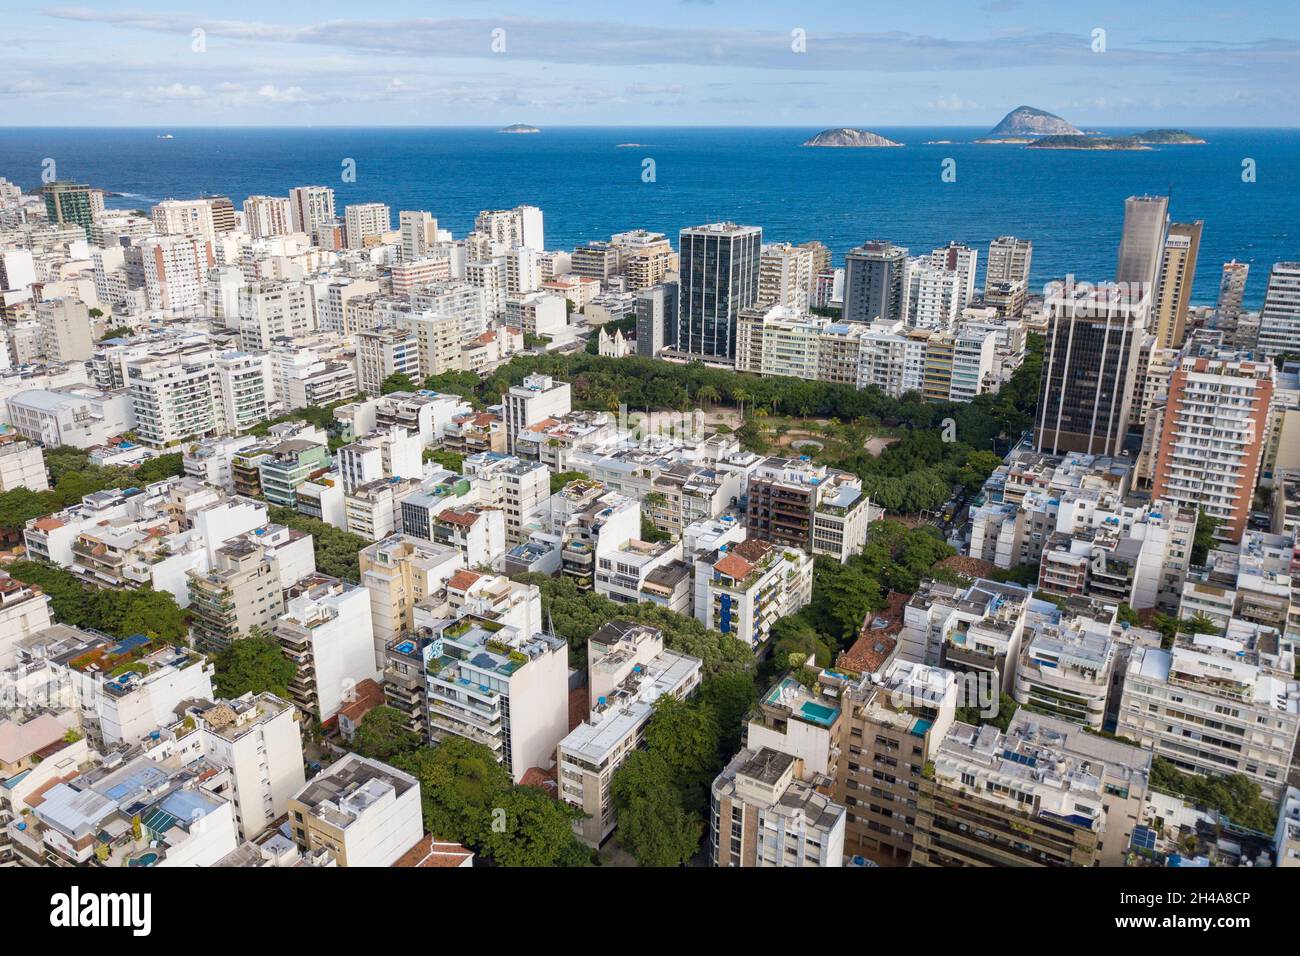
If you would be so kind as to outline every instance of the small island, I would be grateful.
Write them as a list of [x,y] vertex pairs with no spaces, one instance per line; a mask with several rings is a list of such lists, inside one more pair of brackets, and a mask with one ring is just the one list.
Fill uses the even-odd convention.
[[1154,129],[1135,134],[1135,138],[1145,144],[1168,145],[1199,144],[1206,144],[1207,141],[1184,130],[1176,129]]
[[1134,136],[1114,137],[1077,135],[1044,136],[1027,144],[1027,148],[1086,150],[1147,150],[1151,148]]
[[514,124],[498,130],[499,133],[514,134],[535,134],[541,132],[539,128],[523,124]]
[[1064,119],[1056,115],[1034,107],[1022,105],[1009,112],[980,142],[1021,142],[1028,138],[1034,138],[1050,136],[1083,136],[1082,132]]
[[1027,145],[1031,148],[1105,150],[1146,150],[1155,145],[1203,144],[1207,141],[1182,130],[1163,129],[1147,131],[1125,136],[1050,136],[1034,140]]
[[853,148],[899,147],[904,145],[867,130],[848,128],[825,129],[800,145],[807,147]]

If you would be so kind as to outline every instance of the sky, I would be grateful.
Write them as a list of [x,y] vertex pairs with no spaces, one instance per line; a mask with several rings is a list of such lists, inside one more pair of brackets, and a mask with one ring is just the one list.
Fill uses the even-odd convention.
[[1290,0],[1133,0],[1090,2],[1055,0],[661,0],[649,3],[585,0],[424,0],[184,3],[16,4],[0,0],[0,125],[436,125],[748,126],[990,126],[1021,103],[1049,110],[1082,127],[1300,126],[1300,4]]

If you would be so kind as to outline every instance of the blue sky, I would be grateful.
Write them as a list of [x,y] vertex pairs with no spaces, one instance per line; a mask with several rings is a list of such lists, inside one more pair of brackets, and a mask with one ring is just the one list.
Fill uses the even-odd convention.
[[[0,3],[0,121],[7,125],[250,125],[391,124],[440,125],[600,125],[989,126],[1021,102],[1059,113],[1079,126],[1300,126],[1300,5],[1289,0],[1152,0],[1090,3],[1023,0],[802,2],[786,0],[661,0],[646,4],[607,0],[312,2],[134,3],[32,6]],[[1094,52],[1094,30],[1104,30],[1105,52]],[[794,52],[795,31],[804,31],[806,50]]]

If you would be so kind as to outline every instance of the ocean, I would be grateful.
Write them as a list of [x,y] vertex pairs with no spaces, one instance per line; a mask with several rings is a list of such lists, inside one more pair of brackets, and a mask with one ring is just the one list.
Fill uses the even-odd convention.
[[[143,208],[162,199],[225,193],[238,205],[251,194],[285,194],[294,185],[332,185],[340,215],[348,202],[383,201],[394,210],[427,209],[459,237],[468,231],[478,210],[529,203],[543,208],[547,248],[565,248],[637,227],[675,236],[681,227],[722,219],[763,226],[765,241],[823,241],[838,256],[867,239],[888,239],[918,254],[956,240],[979,248],[982,266],[990,239],[1005,233],[1034,240],[1033,288],[1072,272],[1079,280],[1100,281],[1113,277],[1126,195],[1169,192],[1174,220],[1205,220],[1192,301],[1211,305],[1216,298],[1220,265],[1232,257],[1252,264],[1246,299],[1255,308],[1262,300],[1272,262],[1300,259],[1300,129],[1192,129],[1209,143],[1127,152],[1057,151],[972,143],[986,128],[875,128],[907,148],[829,149],[800,147],[816,128],[547,128],[538,134],[510,135],[483,128],[14,128],[0,129],[0,175],[31,189],[39,184],[43,159],[54,158],[59,178],[83,181],[119,195],[107,200],[113,208]],[[355,160],[356,182],[342,181],[343,160]],[[1254,160],[1255,182],[1242,181],[1245,159]],[[956,179],[944,182],[945,159]]]

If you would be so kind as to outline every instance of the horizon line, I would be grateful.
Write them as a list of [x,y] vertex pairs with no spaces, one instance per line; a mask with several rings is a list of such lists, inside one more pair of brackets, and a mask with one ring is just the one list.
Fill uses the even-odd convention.
[[[50,124],[0,125],[0,130],[115,129],[131,130],[290,129],[448,129],[502,131],[507,128],[491,124],[296,124],[277,122],[270,123],[186,124]],[[866,129],[870,126],[891,129],[992,129],[982,124],[896,124],[886,123],[851,126],[821,126],[815,124],[550,124],[549,129],[834,129],[844,128]],[[1300,125],[1212,125],[1190,124],[1198,129],[1213,130],[1298,130]],[[1180,128],[1176,126],[1141,124],[1109,125],[1083,124],[1094,128],[1115,130],[1132,129],[1142,130]],[[542,127],[537,127],[540,133],[547,131]]]

